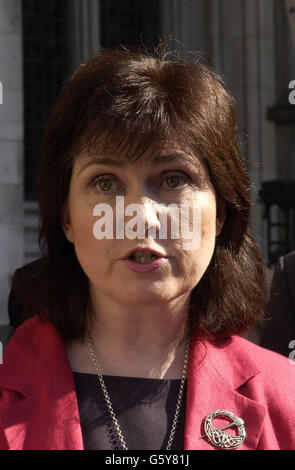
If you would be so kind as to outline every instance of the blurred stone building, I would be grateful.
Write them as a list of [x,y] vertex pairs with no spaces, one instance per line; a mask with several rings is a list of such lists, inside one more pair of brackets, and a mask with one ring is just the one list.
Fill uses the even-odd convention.
[[[162,36],[171,36],[182,43],[187,51],[201,51],[209,64],[222,74],[237,103],[239,114],[241,147],[252,178],[252,228],[265,261],[269,260],[270,214],[258,193],[265,182],[290,182],[288,195],[295,179],[295,139],[294,135],[295,109],[289,102],[289,82],[295,79],[294,9],[292,0],[63,0],[0,0],[0,110],[0,323],[7,321],[7,301],[9,289],[9,277],[16,268],[38,257],[38,211],[35,189],[40,153],[41,137],[49,111],[59,90],[76,65],[102,47],[144,43],[149,50]],[[275,230],[281,245],[275,252],[276,256],[295,248],[292,215],[288,226],[289,242],[287,247],[281,227]],[[283,220],[276,209],[277,222]],[[288,210],[288,217],[292,211],[292,203]]]

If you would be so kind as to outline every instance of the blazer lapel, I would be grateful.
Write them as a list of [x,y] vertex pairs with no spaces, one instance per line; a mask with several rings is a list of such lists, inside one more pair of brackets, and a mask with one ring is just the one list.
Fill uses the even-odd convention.
[[[208,450],[216,447],[211,444],[204,432],[204,420],[207,415],[216,410],[226,410],[243,419],[246,433],[246,438],[243,443],[238,449],[243,450],[253,450],[257,448],[261,433],[266,411],[264,406],[244,395],[241,391],[245,383],[254,379],[259,373],[254,362],[245,363],[245,359],[235,356],[238,352],[235,345],[229,345],[223,348],[218,348],[207,342],[195,340],[191,347],[188,368],[188,380],[185,437],[184,448],[188,450],[199,449]],[[215,420],[214,426],[219,428],[229,423]]]

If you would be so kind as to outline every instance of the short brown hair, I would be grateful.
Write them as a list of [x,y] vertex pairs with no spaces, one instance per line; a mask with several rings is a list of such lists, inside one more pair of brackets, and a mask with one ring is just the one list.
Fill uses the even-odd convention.
[[35,298],[42,317],[51,320],[65,339],[82,338],[84,317],[89,305],[88,279],[79,264],[73,246],[65,237],[61,223],[63,212],[67,199],[74,158],[85,146],[93,146],[98,142],[111,136],[116,145],[128,146],[130,159],[141,157],[145,149],[161,141],[177,138],[205,163],[218,198],[225,202],[227,209],[227,217],[221,233],[217,239],[214,254],[204,275],[192,291],[190,317],[194,326],[200,326],[214,338],[224,338],[234,334],[240,334],[251,327],[263,312],[263,270],[261,258],[248,228],[250,205],[250,180],[238,147],[236,111],[234,101],[226,90],[222,79],[197,56],[185,59],[160,47],[153,54],[122,48],[101,51],[87,63],[81,65],[66,83],[55,104],[44,134],[38,185],[38,193],[41,222],[39,240],[45,262],[34,283],[30,280],[30,292]]

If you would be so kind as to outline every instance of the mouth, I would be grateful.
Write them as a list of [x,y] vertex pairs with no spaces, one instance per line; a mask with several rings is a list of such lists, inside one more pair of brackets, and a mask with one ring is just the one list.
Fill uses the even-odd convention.
[[128,253],[123,259],[128,259],[135,262],[142,264],[151,263],[156,260],[162,259],[163,258],[167,258],[166,256],[161,253],[157,252],[158,251],[142,248],[138,248],[140,249],[135,249]]

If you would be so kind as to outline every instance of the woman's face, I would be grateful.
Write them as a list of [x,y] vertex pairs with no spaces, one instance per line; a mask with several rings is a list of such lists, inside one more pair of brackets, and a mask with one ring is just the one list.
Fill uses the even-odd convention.
[[[158,302],[167,302],[180,296],[190,294],[205,272],[213,255],[216,236],[220,233],[225,217],[225,210],[221,211],[221,218],[217,220],[216,197],[215,192],[209,181],[204,165],[196,159],[192,162],[187,153],[173,145],[166,147],[154,158],[147,159],[148,151],[136,162],[130,163],[113,154],[111,158],[98,150],[94,154],[80,155],[74,163],[63,227],[67,238],[74,246],[79,263],[89,279],[91,292],[95,291],[95,296],[109,296],[120,303],[154,305]],[[188,245],[182,227],[181,216],[176,220],[179,228],[179,234],[171,224],[171,212],[164,210],[167,217],[167,235],[160,235],[163,224],[159,214],[172,203],[179,208],[189,207],[189,221],[186,228],[192,231],[196,222],[200,240],[196,233],[195,244]],[[135,261],[124,259],[130,251],[137,248],[149,248],[164,256],[152,265],[150,259],[142,258],[137,252]],[[126,229],[138,213],[144,226],[135,225],[120,236],[116,232],[116,223]],[[99,222],[102,218],[113,230],[110,238],[102,238],[106,227]],[[141,213],[131,212],[127,215],[131,204],[136,204]],[[194,223],[192,209],[195,204],[199,211]],[[108,212],[98,212],[99,204],[103,204]],[[132,238],[131,232],[140,233],[142,238]],[[117,196],[120,196],[121,217]]]

